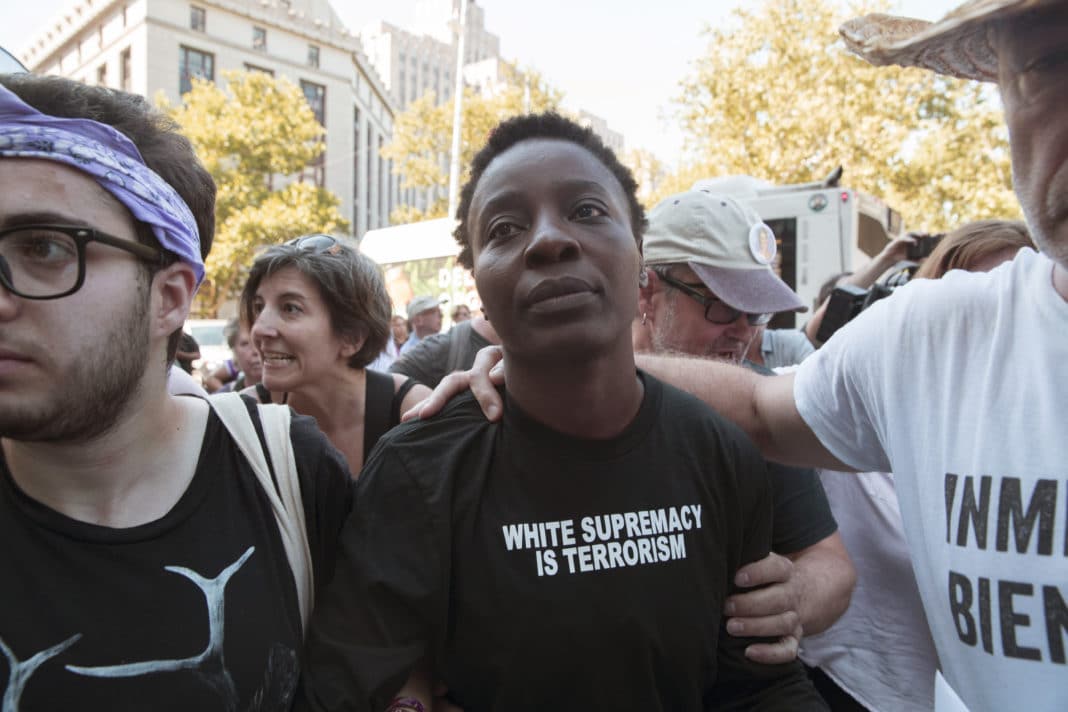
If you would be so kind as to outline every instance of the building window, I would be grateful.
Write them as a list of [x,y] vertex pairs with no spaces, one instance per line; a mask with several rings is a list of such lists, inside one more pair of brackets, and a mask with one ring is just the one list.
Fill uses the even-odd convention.
[[96,77],[96,82],[98,86],[106,86],[107,82],[107,68],[106,64],[102,64],[97,68]]
[[360,202],[360,182],[358,177],[360,164],[360,142],[361,138],[360,125],[360,111],[358,107],[354,107],[353,132],[353,172],[352,176],[353,180],[353,220],[354,230],[358,230],[358,218]]
[[325,87],[321,85],[303,80],[300,81],[301,88],[316,119],[323,126],[325,126]]
[[267,34],[266,29],[258,26],[253,27],[252,45],[253,49],[261,51],[267,51]]
[[380,133],[377,141],[378,149],[379,198],[379,227],[388,226],[389,216],[388,200],[389,186],[389,176],[386,167],[386,162],[381,154],[384,144],[384,139]]
[[378,225],[375,206],[371,199],[372,193],[374,158],[374,153],[373,132],[370,122],[365,133],[366,141],[365,153],[366,179],[364,184],[365,192],[365,196],[364,203],[366,208],[368,230]]
[[104,45],[104,28],[102,24],[97,27],[97,43],[98,49],[102,49]]
[[131,91],[131,48],[125,48],[120,54],[119,60],[120,66],[120,88],[124,91]]
[[312,45],[308,45],[307,62],[310,67],[319,68],[320,64],[320,48],[316,45]]
[[266,74],[273,77],[275,73],[273,69],[271,69],[247,63],[244,64],[246,72],[256,72]]
[[213,54],[181,46],[180,51],[180,85],[179,90],[180,94],[184,94],[192,90],[192,78],[197,77],[209,81],[214,81],[214,58]]
[[202,32],[206,32],[206,10],[203,8],[195,6],[190,6],[190,28],[195,31]]

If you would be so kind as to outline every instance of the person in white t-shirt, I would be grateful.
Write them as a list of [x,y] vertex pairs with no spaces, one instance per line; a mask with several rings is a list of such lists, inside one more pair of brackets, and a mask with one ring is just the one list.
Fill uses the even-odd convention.
[[[804,636],[799,657],[812,668],[815,685],[834,710],[893,710],[897,712],[925,712],[934,706],[934,672],[940,665],[924,612],[910,557],[892,472],[849,473],[821,470],[820,477],[839,524],[842,538],[857,569],[857,584],[848,610],[831,628],[821,634]],[[946,235],[913,278],[939,279],[952,269],[984,272],[1014,258],[1021,249],[1034,247],[1025,225],[1019,221],[985,220],[966,224]]]
[[[1063,711],[1068,708],[1068,488],[1064,417],[1068,400],[1068,129],[1061,115],[1068,101],[1068,3],[1063,0],[972,0],[935,23],[875,14],[849,22],[841,30],[849,47],[874,63],[919,66],[960,77],[998,82],[1009,133],[1016,191],[1041,254],[1022,249],[1014,260],[986,274],[952,272],[941,280],[915,280],[853,320],[793,374],[770,378],[717,362],[661,357],[639,358],[640,368],[698,395],[744,428],[771,460],[838,470],[893,472],[913,566],[947,685],[938,678],[935,707],[979,710]],[[500,355],[486,349],[472,373],[452,375],[418,413],[429,416],[451,392],[470,384],[491,418],[501,413],[487,370]]]

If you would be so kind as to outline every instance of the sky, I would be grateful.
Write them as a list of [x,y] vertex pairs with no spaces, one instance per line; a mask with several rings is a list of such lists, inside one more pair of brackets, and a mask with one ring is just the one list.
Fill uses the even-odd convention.
[[[624,135],[627,148],[646,148],[673,167],[682,160],[683,136],[674,117],[673,100],[680,94],[679,81],[689,73],[692,63],[705,49],[702,29],[725,22],[734,7],[753,4],[756,0],[544,0],[535,3],[519,0],[478,0],[484,11],[486,28],[499,36],[502,57],[539,70],[549,83],[563,91],[565,107],[584,109],[607,119],[609,126]],[[0,27],[0,45],[16,53],[26,39],[64,9],[73,0],[35,0],[31,2],[6,2]],[[353,31],[382,19],[404,27],[412,25],[417,0],[333,0],[334,8]],[[892,3],[894,12],[935,21],[958,4],[961,0],[898,0]]]

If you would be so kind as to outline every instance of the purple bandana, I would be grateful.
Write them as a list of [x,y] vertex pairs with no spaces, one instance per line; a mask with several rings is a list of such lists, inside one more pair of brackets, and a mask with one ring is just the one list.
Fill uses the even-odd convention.
[[198,287],[204,276],[204,265],[200,252],[200,241],[196,222],[188,206],[171,186],[147,166],[132,141],[112,127],[89,119],[57,117],[40,113],[0,83],[0,157],[22,157],[46,159],[69,165],[89,175],[129,210],[137,221],[150,225],[161,247],[194,268]]

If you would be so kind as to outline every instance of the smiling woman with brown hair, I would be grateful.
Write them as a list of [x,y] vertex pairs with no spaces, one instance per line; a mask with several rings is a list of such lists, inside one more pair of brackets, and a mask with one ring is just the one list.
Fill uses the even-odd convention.
[[354,477],[358,475],[368,453],[384,432],[397,423],[404,408],[419,401],[429,390],[407,379],[365,369],[381,352],[389,335],[390,301],[376,264],[329,235],[309,235],[272,247],[255,260],[241,298],[241,309],[251,328],[251,336],[262,357],[262,390],[250,389],[247,394],[289,404],[296,412],[314,417],[334,446],[345,456]]

